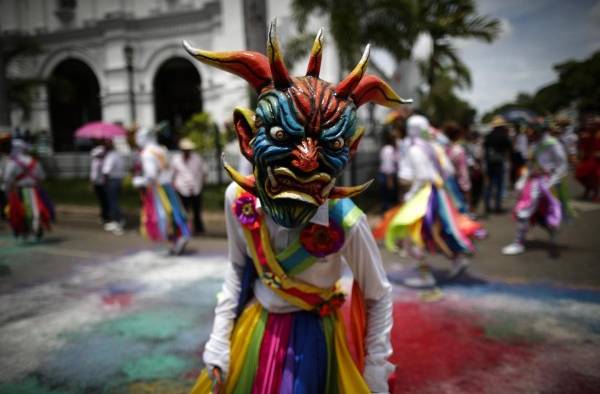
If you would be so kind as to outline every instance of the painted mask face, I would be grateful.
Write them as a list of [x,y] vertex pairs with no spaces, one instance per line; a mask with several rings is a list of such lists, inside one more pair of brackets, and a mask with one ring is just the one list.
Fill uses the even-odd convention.
[[329,198],[351,197],[365,190],[371,182],[351,187],[336,187],[335,183],[358,146],[363,130],[357,123],[356,109],[368,101],[391,107],[408,102],[398,97],[388,85],[377,77],[365,74],[369,53],[368,45],[360,62],[346,78],[336,86],[319,79],[322,49],[322,30],[318,33],[312,49],[306,74],[302,77],[290,77],[283,61],[275,31],[275,23],[271,22],[267,46],[267,57],[256,52],[209,52],[193,48],[184,41],[185,49],[198,60],[233,73],[247,80],[259,93],[256,112],[237,107],[234,113],[234,123],[242,153],[254,166],[254,174],[245,178],[226,163],[223,164],[233,180],[246,190],[259,197],[264,210],[277,223],[286,227],[296,227],[307,223],[315,213],[319,206]]

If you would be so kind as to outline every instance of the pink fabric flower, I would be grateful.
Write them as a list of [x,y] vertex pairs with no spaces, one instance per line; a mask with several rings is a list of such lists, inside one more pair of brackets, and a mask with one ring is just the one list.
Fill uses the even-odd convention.
[[343,230],[337,223],[330,221],[329,226],[324,226],[316,224],[310,224],[303,229],[300,235],[300,241],[302,245],[308,252],[317,257],[322,257],[336,252],[340,250],[344,242],[345,235]]
[[240,222],[243,226],[249,229],[254,229],[258,228],[260,224],[258,219],[259,217],[258,212],[256,206],[256,197],[248,192],[244,192],[237,198],[235,202],[233,207],[234,213]]

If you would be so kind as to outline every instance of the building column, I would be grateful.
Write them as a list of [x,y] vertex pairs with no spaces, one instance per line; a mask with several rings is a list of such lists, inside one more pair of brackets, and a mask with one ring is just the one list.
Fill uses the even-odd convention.
[[44,151],[39,153],[51,154],[53,152],[52,137],[50,130],[50,114],[48,94],[48,90],[46,84],[39,84],[35,89],[31,106],[31,111],[30,126],[32,131],[38,134],[39,150]]

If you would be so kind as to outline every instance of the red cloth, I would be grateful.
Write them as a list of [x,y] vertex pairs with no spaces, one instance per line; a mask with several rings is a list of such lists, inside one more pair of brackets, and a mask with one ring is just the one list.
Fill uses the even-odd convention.
[[8,206],[9,212],[8,214],[9,222],[13,230],[17,234],[21,234],[26,231],[25,214],[25,208],[22,203],[17,191],[10,191],[8,198]]

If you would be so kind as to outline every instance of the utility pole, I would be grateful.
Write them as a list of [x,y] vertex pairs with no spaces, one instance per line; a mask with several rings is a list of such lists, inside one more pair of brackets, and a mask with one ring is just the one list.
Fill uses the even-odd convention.
[[[267,36],[267,21],[266,19],[267,9],[265,0],[243,0],[243,7],[244,29],[246,49],[249,50],[261,53],[265,53]],[[248,90],[250,106],[252,108],[256,105],[257,99],[257,94],[250,87]]]
[[0,132],[5,128],[7,129],[3,131],[10,131],[10,109],[8,99],[8,82],[6,76],[5,47],[4,43],[4,39],[0,36]]
[[124,53],[126,64],[127,75],[128,81],[128,98],[130,110],[130,126],[133,126],[136,122],[137,118],[136,113],[136,106],[134,90],[134,69],[133,65],[134,55],[134,51],[133,47],[128,43],[124,48]]

